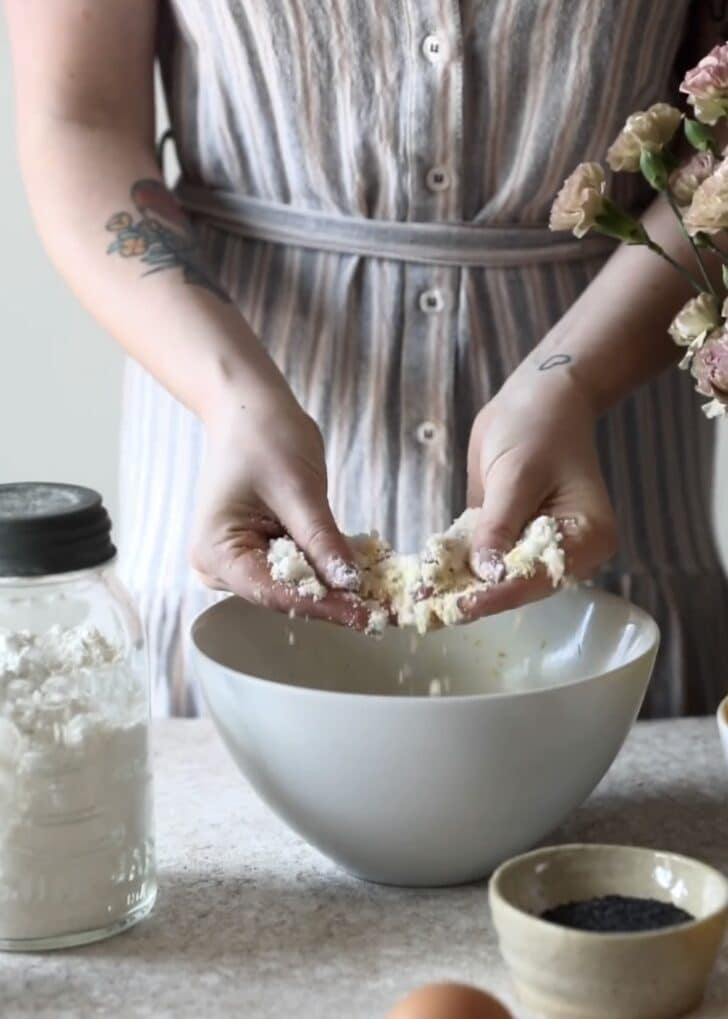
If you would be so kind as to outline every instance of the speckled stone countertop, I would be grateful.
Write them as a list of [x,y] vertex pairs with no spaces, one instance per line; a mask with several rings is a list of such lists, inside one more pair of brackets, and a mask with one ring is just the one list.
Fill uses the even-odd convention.
[[[49,955],[0,955],[0,1015],[5,1019],[114,1016],[189,1019],[281,1019],[383,1019],[389,1006],[414,986],[438,979],[459,979],[491,989],[511,1007],[517,1019],[533,1019],[514,999],[498,953],[489,916],[485,883],[452,889],[402,890],[366,884],[348,877],[291,833],[261,804],[230,761],[208,721],[172,721],[156,725],[156,777],[160,896],[153,916],[124,935],[87,947]],[[722,760],[713,719],[639,724],[601,787],[549,841],[598,841],[642,844],[696,855],[728,873],[728,773]],[[728,948],[726,944],[703,1007],[693,1015],[702,1019],[728,1019]]]

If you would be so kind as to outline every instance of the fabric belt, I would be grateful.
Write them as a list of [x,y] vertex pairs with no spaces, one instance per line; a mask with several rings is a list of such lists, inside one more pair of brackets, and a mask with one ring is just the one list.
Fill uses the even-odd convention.
[[569,233],[553,233],[545,226],[497,226],[462,223],[392,221],[314,211],[254,198],[229,191],[180,183],[175,190],[177,198],[186,210],[221,228],[247,238],[295,247],[432,265],[494,267],[521,266],[534,263],[571,261],[603,256],[613,251],[616,243],[595,233],[579,241]]

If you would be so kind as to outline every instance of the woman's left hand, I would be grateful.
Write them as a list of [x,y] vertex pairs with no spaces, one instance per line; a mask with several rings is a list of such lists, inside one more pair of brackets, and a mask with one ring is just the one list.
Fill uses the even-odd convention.
[[[513,547],[527,523],[542,513],[558,519],[563,533],[567,576],[585,580],[615,553],[616,523],[599,465],[594,435],[595,413],[588,398],[568,373],[535,375],[532,383],[526,372],[534,372],[530,366],[516,372],[497,395],[479,413],[472,428],[468,457],[468,505],[482,507],[481,519],[474,536],[471,567],[485,581],[503,577],[503,554]],[[554,589],[543,568],[533,578],[502,581],[463,606],[467,620],[509,609],[546,596]]]

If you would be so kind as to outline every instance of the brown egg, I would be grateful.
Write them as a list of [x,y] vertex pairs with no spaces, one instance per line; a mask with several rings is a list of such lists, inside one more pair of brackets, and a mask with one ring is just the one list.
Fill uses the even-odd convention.
[[490,995],[473,987],[452,983],[431,984],[420,988],[398,1003],[388,1015],[386,1019],[513,1019],[510,1012],[494,998]]

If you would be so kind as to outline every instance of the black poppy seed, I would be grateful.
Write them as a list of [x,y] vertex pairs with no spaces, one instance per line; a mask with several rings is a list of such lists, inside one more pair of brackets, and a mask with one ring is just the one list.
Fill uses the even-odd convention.
[[668,902],[663,902],[654,899],[616,895],[609,895],[586,900],[563,903],[540,914],[542,919],[566,927],[580,930],[604,933],[628,933],[653,930],[685,923],[695,919],[690,913]]

